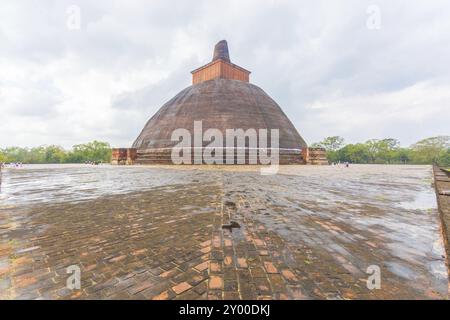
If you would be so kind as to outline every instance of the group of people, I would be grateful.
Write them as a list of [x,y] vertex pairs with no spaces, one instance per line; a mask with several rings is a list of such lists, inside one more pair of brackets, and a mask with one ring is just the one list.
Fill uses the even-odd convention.
[[[6,163],[0,162],[0,169],[3,168],[7,167],[12,168],[19,168],[23,166],[23,164],[22,162],[18,162]],[[104,164],[100,161],[85,161],[85,164],[94,165]]]
[[[349,167],[349,161],[348,163],[347,161],[343,163],[345,166],[345,167]],[[334,163],[336,162],[332,162],[331,165],[340,165],[341,163],[342,162]]]
[[8,167],[17,168],[21,167],[24,165],[20,162],[6,163],[4,163],[0,162],[0,168]]
[[85,164],[94,165],[98,165],[103,163],[99,161],[98,161],[85,161]]

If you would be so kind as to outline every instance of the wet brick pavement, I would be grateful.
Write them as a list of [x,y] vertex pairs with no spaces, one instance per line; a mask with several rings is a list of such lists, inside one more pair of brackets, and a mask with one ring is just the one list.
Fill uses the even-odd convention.
[[[5,299],[404,299],[410,298],[441,299],[447,297],[448,280],[437,209],[431,182],[431,166],[378,166],[324,167],[286,166],[275,176],[263,176],[253,167],[228,168],[98,167],[26,168],[4,172],[0,214],[0,298]],[[81,268],[81,290],[67,289],[67,268],[72,264]],[[366,268],[377,264],[381,270],[381,289],[368,290]],[[78,189],[73,186],[85,178]],[[39,183],[29,188],[37,178]]]

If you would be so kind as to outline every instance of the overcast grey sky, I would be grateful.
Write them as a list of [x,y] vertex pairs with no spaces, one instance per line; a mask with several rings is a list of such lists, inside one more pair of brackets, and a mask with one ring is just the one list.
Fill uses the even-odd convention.
[[[349,142],[364,141],[371,138],[393,137],[408,145],[428,136],[450,135],[450,1],[366,1],[362,0],[328,1],[240,0],[228,1],[129,1],[18,1],[0,2],[0,147],[57,144],[67,147],[96,139],[108,141],[114,146],[130,146],[148,119],[169,99],[191,83],[190,71],[210,61],[214,44],[223,38],[228,41],[232,62],[252,71],[251,82],[263,88],[282,108],[308,143],[319,141],[325,136],[341,135]],[[77,28],[77,7],[80,11],[80,28]]]

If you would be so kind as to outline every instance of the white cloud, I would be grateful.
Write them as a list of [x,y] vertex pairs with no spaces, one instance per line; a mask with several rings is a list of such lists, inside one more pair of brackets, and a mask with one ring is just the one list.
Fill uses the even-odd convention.
[[335,131],[341,132],[343,136],[351,136],[358,131],[357,137],[348,142],[364,141],[373,138],[382,138],[391,137],[399,139],[407,144],[417,141],[419,137],[425,137],[439,135],[447,135],[449,128],[448,103],[450,99],[450,85],[443,86],[428,82],[421,82],[401,90],[376,94],[333,97],[329,99],[315,101],[305,107],[311,110],[308,116],[305,120],[306,126],[303,131],[314,130],[314,123],[321,123],[323,134],[333,135]]
[[[349,141],[360,141],[371,138],[392,137],[399,138],[403,144],[409,144],[425,137],[440,134],[448,134],[450,95],[450,21],[448,14],[450,7],[447,1],[408,1],[402,2],[376,1],[381,10],[381,30],[368,30],[366,9],[373,1],[220,1],[70,1],[41,2],[37,5],[27,1],[1,2],[0,10],[0,147],[12,145],[32,146],[42,144],[60,144],[66,147],[94,139],[106,140],[117,146],[130,145],[145,123],[160,106],[190,83],[190,71],[210,60],[214,43],[224,38],[229,41],[231,60],[252,71],[251,81],[261,87],[278,102],[308,142],[317,141],[328,135],[342,135]],[[74,4],[81,8],[81,30],[70,30],[66,27],[67,7]]]

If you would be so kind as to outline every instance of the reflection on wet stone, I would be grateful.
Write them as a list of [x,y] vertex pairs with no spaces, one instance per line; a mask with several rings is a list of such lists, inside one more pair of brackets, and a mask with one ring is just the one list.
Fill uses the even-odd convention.
[[[426,166],[354,166],[350,168],[293,166],[282,167],[278,175],[262,177],[256,167],[138,167],[32,166],[3,172],[3,186],[0,203],[0,297],[18,299],[331,299],[446,298],[448,286],[444,252],[435,200],[431,184],[431,168]],[[66,289],[67,269],[72,264],[81,268],[81,290]],[[369,290],[366,285],[367,267],[377,264],[381,271],[381,289]]]

